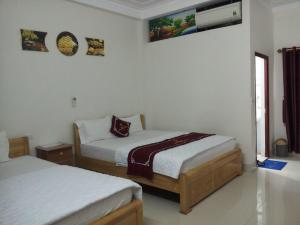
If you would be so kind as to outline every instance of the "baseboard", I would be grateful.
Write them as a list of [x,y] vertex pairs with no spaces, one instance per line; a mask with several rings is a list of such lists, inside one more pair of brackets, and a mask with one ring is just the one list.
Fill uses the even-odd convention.
[[256,164],[243,164],[243,170],[246,172],[252,172],[257,169],[257,168]]

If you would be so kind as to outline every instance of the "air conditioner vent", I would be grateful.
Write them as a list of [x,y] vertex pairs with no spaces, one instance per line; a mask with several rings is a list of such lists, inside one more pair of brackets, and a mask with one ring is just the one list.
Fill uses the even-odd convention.
[[198,29],[204,29],[224,24],[237,22],[242,20],[242,15],[241,2],[235,2],[237,3],[228,4],[220,7],[214,8],[207,10],[201,11],[196,14],[196,22]]

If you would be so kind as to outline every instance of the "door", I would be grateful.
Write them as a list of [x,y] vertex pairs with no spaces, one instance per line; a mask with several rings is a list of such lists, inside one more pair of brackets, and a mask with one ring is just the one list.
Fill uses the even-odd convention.
[[270,157],[269,147],[270,143],[269,138],[269,70],[268,68],[269,64],[269,60],[268,56],[256,52],[255,56],[255,60],[256,74],[255,78],[256,100],[256,138],[257,142],[256,147],[257,155],[260,155],[264,157]]

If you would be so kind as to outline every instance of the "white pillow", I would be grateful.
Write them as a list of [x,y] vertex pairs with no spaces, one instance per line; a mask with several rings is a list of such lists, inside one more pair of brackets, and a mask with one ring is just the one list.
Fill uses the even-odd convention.
[[5,162],[9,160],[9,142],[7,137],[6,132],[2,131],[1,133],[0,131],[0,162]]
[[76,121],[76,123],[79,129],[79,132],[81,144],[86,144],[94,141],[106,139],[115,137],[114,136],[114,135],[110,133],[111,123],[111,116],[106,116],[105,118],[92,120],[88,120]]
[[143,130],[140,114],[138,114],[130,117],[126,117],[120,118],[120,119],[131,123],[129,133],[133,133],[141,131],[143,131]]

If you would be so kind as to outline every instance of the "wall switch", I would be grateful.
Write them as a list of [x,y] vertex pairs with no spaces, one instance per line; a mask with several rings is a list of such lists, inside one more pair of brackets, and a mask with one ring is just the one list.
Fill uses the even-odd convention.
[[78,98],[74,97],[72,99],[72,107],[75,108],[77,107],[77,99]]

